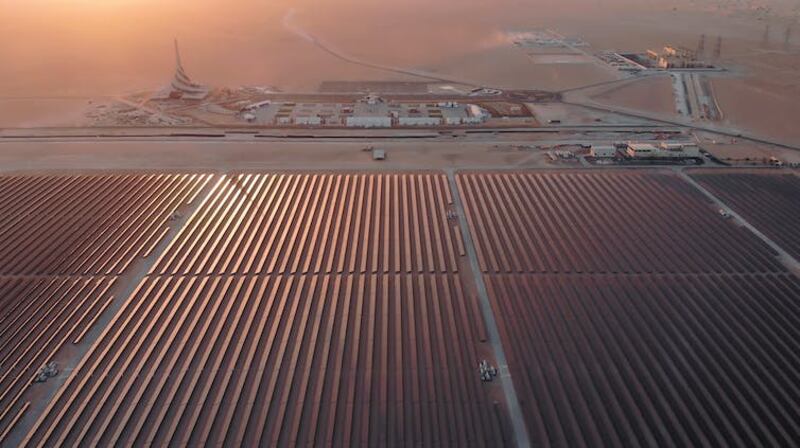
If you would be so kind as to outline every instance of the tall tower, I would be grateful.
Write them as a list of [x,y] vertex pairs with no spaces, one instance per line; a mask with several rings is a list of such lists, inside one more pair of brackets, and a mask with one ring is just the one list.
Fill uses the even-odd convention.
[[180,51],[178,42],[177,38],[174,38],[174,47],[176,63],[176,68],[181,71],[183,71],[181,58],[180,55]]
[[722,36],[718,36],[714,50],[713,58],[718,61],[721,57],[722,49]]
[[182,99],[201,100],[205,98],[209,95],[210,89],[195,82],[188,76],[183,66],[177,39],[174,40],[175,62],[175,72],[170,84],[157,94],[154,98],[161,99],[171,98],[174,99]]
[[193,87],[198,87],[189,77],[186,73],[181,61],[180,51],[177,38],[174,41],[175,56],[176,62],[175,74],[173,84],[176,88],[183,89],[189,87],[188,91]]

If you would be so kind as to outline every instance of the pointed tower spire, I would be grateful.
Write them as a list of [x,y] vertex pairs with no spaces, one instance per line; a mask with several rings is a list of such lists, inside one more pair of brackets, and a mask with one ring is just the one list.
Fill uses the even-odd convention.
[[190,78],[186,73],[184,68],[182,64],[182,60],[180,55],[180,51],[177,38],[175,38],[174,43],[175,48],[176,66],[175,78],[184,84],[192,86],[195,85]]
[[179,39],[175,38],[174,39],[175,56],[176,60],[176,68],[181,71],[183,71],[182,62],[181,60],[179,47],[178,40]]
[[209,93],[209,88],[196,83],[187,75],[183,66],[178,42],[177,38],[174,39],[175,61],[175,73],[170,85],[159,93],[159,97],[164,98],[204,99]]

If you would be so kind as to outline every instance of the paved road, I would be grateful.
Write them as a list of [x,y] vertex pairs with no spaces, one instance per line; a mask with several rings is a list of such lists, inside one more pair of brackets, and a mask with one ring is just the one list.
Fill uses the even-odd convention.
[[768,237],[737,213],[721,200],[682,170],[677,170],[683,179],[702,193],[719,207],[723,210],[730,214],[731,217],[754,234],[777,252],[780,260],[790,271],[797,275],[800,275],[800,263],[780,246]]
[[332,128],[310,128],[306,129],[296,128],[186,128],[174,127],[152,128],[42,128],[26,129],[0,128],[0,141],[13,140],[45,140],[52,141],[81,139],[85,140],[138,138],[143,139],[172,140],[181,138],[246,139],[258,138],[263,139],[294,139],[298,138],[319,139],[331,138],[374,139],[399,138],[441,138],[444,131],[447,138],[457,135],[477,136],[484,135],[560,133],[571,132],[677,132],[684,128],[684,124],[668,125],[654,123],[624,124],[556,125],[536,127],[496,127],[409,129],[380,129],[376,130]]
[[693,123],[671,119],[665,117],[642,113],[630,109],[618,107],[613,107],[589,101],[574,101],[561,101],[565,104],[582,107],[608,113],[614,113],[627,116],[684,128],[708,132],[758,143],[766,144],[792,150],[800,151],[800,146],[782,142],[767,139],[743,133],[737,130],[714,125],[701,125]]
[[494,351],[499,373],[499,377],[506,400],[515,437],[517,447],[530,447],[531,445],[519,399],[512,381],[505,352],[500,338],[499,329],[489,299],[488,294],[478,262],[476,250],[470,232],[462,200],[456,182],[454,172],[451,168],[446,171],[461,229],[464,243],[470,263],[478,293],[481,309],[488,333],[490,343]]

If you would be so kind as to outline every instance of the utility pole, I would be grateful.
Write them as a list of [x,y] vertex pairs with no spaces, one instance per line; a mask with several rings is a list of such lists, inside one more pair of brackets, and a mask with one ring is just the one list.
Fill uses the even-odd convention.
[[715,60],[719,60],[721,58],[722,46],[722,36],[718,36],[714,50],[713,56]]

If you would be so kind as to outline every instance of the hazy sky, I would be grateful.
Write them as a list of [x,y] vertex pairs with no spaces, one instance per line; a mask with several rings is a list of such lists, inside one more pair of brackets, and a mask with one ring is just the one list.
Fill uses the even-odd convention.
[[670,10],[673,3],[657,0],[437,0],[407,0],[392,2],[370,0],[15,0],[0,0],[0,95],[82,95],[119,93],[156,88],[168,81],[173,68],[172,36],[180,38],[188,71],[200,81],[216,85],[277,85],[291,89],[311,89],[320,79],[358,79],[391,76],[346,64],[323,52],[285,26],[288,12],[294,11],[291,21],[349,54],[382,63],[417,67],[444,66],[451,60],[460,61],[483,50],[503,30],[552,26],[562,19],[609,21],[618,15],[653,10]]

